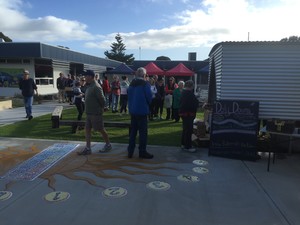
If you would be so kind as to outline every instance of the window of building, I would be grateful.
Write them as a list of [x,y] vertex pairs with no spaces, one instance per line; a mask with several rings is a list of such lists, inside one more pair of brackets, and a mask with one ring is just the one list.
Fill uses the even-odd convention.
[[37,85],[53,85],[53,69],[51,65],[47,65],[46,63],[42,64],[36,64],[35,67],[35,80]]
[[23,64],[30,64],[30,60],[28,59],[23,59]]
[[22,63],[22,59],[7,59],[7,63],[10,64],[21,64]]

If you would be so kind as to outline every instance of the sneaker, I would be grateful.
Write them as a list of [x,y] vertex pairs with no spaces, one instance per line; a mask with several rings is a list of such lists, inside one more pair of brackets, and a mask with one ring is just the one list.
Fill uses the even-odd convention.
[[185,148],[184,147],[184,151],[191,152],[191,153],[195,153],[197,150],[194,148],[187,148],[189,149]]
[[81,152],[77,152],[78,155],[90,155],[91,153],[91,149],[87,147],[85,147]]
[[28,120],[32,120],[33,118],[33,116],[29,116],[28,119]]
[[152,159],[154,156],[146,151],[144,152],[139,154],[139,158],[150,159]]
[[111,150],[112,148],[111,144],[105,144],[103,148],[100,150],[98,151],[101,152],[107,152]]

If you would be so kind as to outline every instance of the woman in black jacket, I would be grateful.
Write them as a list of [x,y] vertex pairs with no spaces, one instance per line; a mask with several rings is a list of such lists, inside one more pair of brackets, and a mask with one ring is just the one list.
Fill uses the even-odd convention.
[[182,94],[180,99],[179,114],[181,116],[182,120],[182,129],[181,146],[183,150],[191,152],[195,152],[197,150],[193,148],[192,147],[192,141],[191,139],[193,131],[193,123],[196,116],[196,114],[199,102],[193,92],[194,86],[194,82],[191,80],[189,80],[185,82],[184,91],[183,89]]

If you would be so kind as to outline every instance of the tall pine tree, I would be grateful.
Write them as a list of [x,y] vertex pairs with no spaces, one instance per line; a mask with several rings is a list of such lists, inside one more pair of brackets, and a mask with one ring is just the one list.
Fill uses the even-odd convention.
[[111,46],[111,50],[109,51],[106,50],[104,53],[107,58],[110,59],[115,60],[126,63],[128,65],[132,64],[135,58],[134,59],[133,54],[126,55],[125,53],[126,47],[120,34],[119,33],[115,36],[116,42],[113,42]]
[[0,33],[0,38],[1,38],[6,42],[12,42],[12,38],[11,40],[8,36],[5,36],[1,31]]

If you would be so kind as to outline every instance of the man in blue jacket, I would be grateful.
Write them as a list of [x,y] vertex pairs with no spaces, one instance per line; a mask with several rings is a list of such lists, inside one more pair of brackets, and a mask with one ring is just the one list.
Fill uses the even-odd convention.
[[150,84],[146,80],[146,68],[141,67],[136,70],[136,77],[131,83],[128,89],[128,106],[131,117],[131,129],[128,148],[128,158],[132,158],[134,152],[137,133],[139,130],[139,157],[141,158],[150,159],[154,156],[146,151],[147,144],[148,128],[148,124],[149,106],[152,100],[152,96]]

